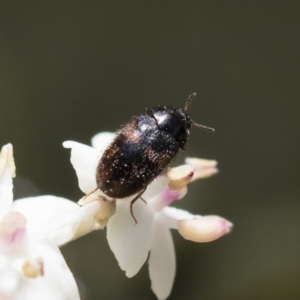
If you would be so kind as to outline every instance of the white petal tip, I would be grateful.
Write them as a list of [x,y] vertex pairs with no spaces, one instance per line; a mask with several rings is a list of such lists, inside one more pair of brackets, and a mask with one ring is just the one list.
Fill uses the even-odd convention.
[[112,141],[115,137],[116,136],[115,133],[109,132],[103,132],[96,134],[91,140],[92,146],[96,149],[102,151],[107,148],[107,147]]
[[134,277],[137,273],[138,272],[132,273],[134,272],[125,272],[126,277],[130,278]]
[[76,142],[70,141],[66,141],[62,143],[63,147],[66,148],[71,148],[75,145],[73,144],[76,144]]
[[216,216],[206,216],[204,217],[196,218],[189,220],[182,220],[178,221],[178,228],[179,232],[185,239],[190,240],[196,242],[209,242],[213,241],[230,232],[233,227],[232,223],[220,217]]
[[15,177],[16,168],[15,166],[13,154],[13,147],[10,143],[3,146],[0,153],[0,174],[2,173],[7,163],[11,171],[12,177]]

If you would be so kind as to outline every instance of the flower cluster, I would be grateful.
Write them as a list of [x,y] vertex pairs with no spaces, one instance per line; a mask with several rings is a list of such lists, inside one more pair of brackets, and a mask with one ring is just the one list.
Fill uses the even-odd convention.
[[[182,198],[187,194],[187,184],[201,178],[205,178],[217,173],[217,161],[192,158],[188,158],[185,165],[168,169],[165,175],[158,176],[154,182],[148,186],[142,197],[146,204],[142,201],[135,202],[133,208],[134,215],[138,222],[136,225],[130,211],[130,203],[133,197],[116,201],[107,199],[116,203],[116,210],[107,223],[107,238],[109,245],[117,260],[121,269],[125,271],[127,278],[136,275],[147,259],[150,251],[148,263],[152,289],[158,299],[166,299],[171,291],[175,275],[175,252],[170,229],[177,229],[183,238],[196,242],[209,242],[219,238],[231,230],[232,225],[229,221],[217,216],[205,216],[195,215],[183,210],[170,207],[173,202]],[[105,149],[116,136],[112,133],[105,132],[97,135],[91,140],[93,148],[73,141],[68,141],[63,144],[65,148],[71,148],[71,161],[78,177],[80,189],[89,196],[85,199],[92,197],[96,198],[105,196],[97,187],[95,175],[98,163]]]
[[40,299],[51,300],[75,300],[80,299],[77,286],[75,280],[58,248],[61,245],[95,229],[95,216],[101,209],[101,201],[96,201],[82,208],[77,204],[64,198],[52,196],[44,196],[21,199],[13,202],[13,184],[12,180],[15,175],[15,166],[13,156],[13,149],[11,143],[2,147],[0,155],[0,300],[36,300]]
[[133,197],[119,200],[110,199],[97,188],[95,175],[98,163],[103,153],[114,137],[113,133],[100,133],[92,139],[92,147],[71,141],[64,142],[64,148],[71,148],[71,162],[77,174],[80,189],[86,194],[77,204],[67,199],[48,195],[21,199],[13,202],[13,186],[12,179],[15,175],[15,168],[12,145],[8,144],[3,147],[0,156],[0,300],[49,299],[73,300],[80,299],[75,280],[59,250],[59,247],[94,230],[106,228],[108,243],[121,268],[129,278],[136,275],[149,256],[148,263],[152,289],[158,299],[165,299],[170,295],[175,275],[175,252],[170,229],[176,229],[184,239],[196,242],[210,242],[231,231],[232,223],[218,216],[199,216],[170,206],[174,201],[184,198],[189,183],[201,178],[205,178],[217,173],[216,161],[192,158],[188,158],[183,166],[168,169],[164,175],[159,175],[147,188],[143,195],[143,201],[136,201],[133,206],[133,212],[138,224],[136,224],[130,212],[130,203]]

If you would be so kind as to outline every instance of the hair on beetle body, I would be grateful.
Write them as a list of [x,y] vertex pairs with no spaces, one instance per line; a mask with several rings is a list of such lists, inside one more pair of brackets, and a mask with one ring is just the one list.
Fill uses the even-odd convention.
[[117,133],[115,138],[104,152],[97,166],[96,175],[97,189],[99,189],[108,196],[115,199],[121,199],[136,195],[130,205],[130,213],[137,224],[137,221],[133,214],[132,207],[135,201],[139,199],[145,191],[147,187],[160,173],[164,171],[179,150],[185,150],[185,146],[188,140],[189,130],[192,125],[204,130],[210,131],[214,131],[214,129],[198,124],[191,120],[187,111],[192,99],[197,94],[193,93],[189,97],[183,109],[170,106],[158,106],[151,109],[146,109],[145,113],[132,117],[130,121],[121,129]]

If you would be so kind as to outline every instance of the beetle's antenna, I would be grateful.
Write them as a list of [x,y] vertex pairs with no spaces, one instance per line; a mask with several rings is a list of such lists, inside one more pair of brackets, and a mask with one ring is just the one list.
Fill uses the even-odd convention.
[[212,132],[216,131],[215,130],[214,128],[209,127],[196,123],[192,120],[191,121],[193,126],[195,126],[205,131]]
[[[215,131],[215,129],[210,127],[205,126],[197,123],[192,120],[191,121],[192,125],[197,127],[201,129],[206,131],[211,132]],[[189,107],[193,99],[196,95],[195,91],[194,93],[190,94],[185,104],[184,111],[186,114],[187,112]]]
[[190,94],[185,104],[184,111],[186,114],[188,110],[188,108],[190,105],[193,99],[196,95],[196,93],[191,93],[193,94]]

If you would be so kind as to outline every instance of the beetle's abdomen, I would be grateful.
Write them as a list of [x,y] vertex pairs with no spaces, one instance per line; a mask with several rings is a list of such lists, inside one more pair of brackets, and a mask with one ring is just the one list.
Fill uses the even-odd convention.
[[115,139],[105,151],[98,165],[97,170],[96,177],[98,188],[110,197],[117,198],[125,198],[135,194],[146,188],[148,184],[152,182],[156,176],[164,170],[179,150],[178,142],[169,134],[159,129],[154,119],[147,115],[140,115],[139,117],[135,117],[120,131]]

